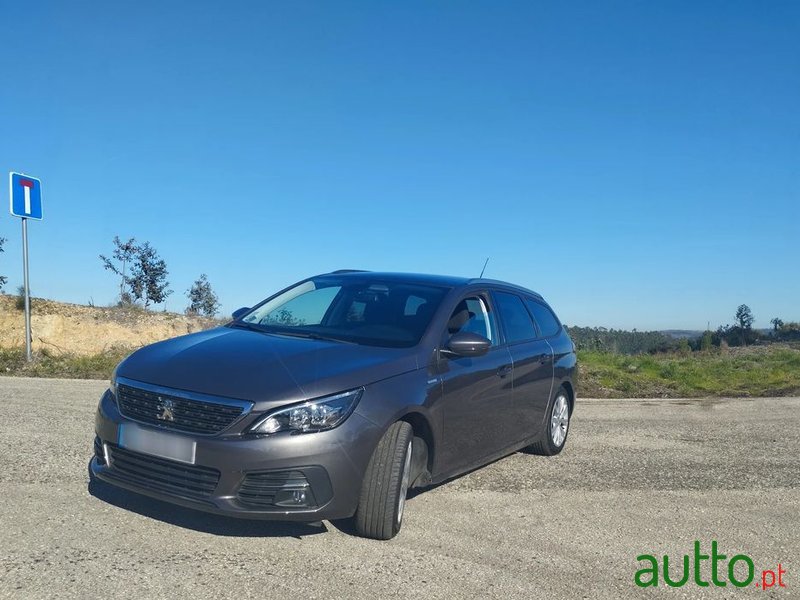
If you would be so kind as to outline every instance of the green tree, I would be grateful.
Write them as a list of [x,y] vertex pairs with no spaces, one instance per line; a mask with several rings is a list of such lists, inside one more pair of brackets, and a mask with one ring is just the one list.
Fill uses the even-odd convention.
[[777,333],[781,328],[784,324],[783,320],[777,317],[773,318],[770,322],[773,326],[773,330]]
[[189,299],[189,305],[186,310],[186,314],[203,315],[209,317],[213,317],[218,313],[220,305],[217,295],[213,290],[206,274],[201,274],[199,278],[194,282],[186,294]]
[[149,243],[136,244],[135,239],[131,237],[127,242],[123,242],[115,235],[112,259],[100,254],[104,268],[120,276],[120,304],[131,304],[141,300],[146,308],[152,303],[157,304],[164,302],[172,292],[168,287],[166,263]]
[[754,317],[750,308],[746,304],[742,304],[737,309],[735,316],[735,320],[737,324],[742,345],[746,345],[748,340],[752,335],[752,325],[754,321]]
[[737,309],[735,316],[735,320],[738,326],[743,330],[750,330],[754,321],[754,317],[750,308],[746,304],[742,304]]
[[130,289],[132,284],[130,278],[126,272],[127,266],[135,259],[138,249],[134,238],[130,238],[127,242],[122,242],[118,236],[115,236],[113,241],[114,247],[111,259],[103,255],[99,256],[105,269],[111,271],[120,276],[120,304],[128,304],[132,303],[133,299]]
[[706,351],[712,349],[713,340],[713,336],[711,330],[706,330],[703,334],[700,343],[700,350]]
[[[7,282],[7,277],[0,275],[0,290],[1,292],[4,286]],[[0,238],[0,253],[4,253],[4,249],[3,246],[6,241],[6,239],[4,238]]]
[[17,310],[23,311],[25,308],[25,290],[24,286],[17,286],[17,294],[15,302],[15,306]]
[[167,279],[168,272],[165,261],[161,258],[149,242],[145,242],[137,247],[134,261],[131,268],[130,285],[131,291],[134,301],[142,301],[146,309],[151,303],[156,304],[163,303],[172,292],[168,287],[169,283]]
[[788,340],[800,340],[800,322],[787,322],[785,323],[781,323],[780,329],[778,330],[778,334],[779,339]]

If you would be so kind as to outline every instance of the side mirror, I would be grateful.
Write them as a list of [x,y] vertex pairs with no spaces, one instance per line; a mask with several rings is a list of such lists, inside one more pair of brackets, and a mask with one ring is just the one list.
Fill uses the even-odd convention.
[[451,336],[443,350],[444,354],[453,356],[464,357],[478,357],[486,354],[489,350],[491,346],[491,342],[485,337],[475,333],[469,332],[459,332]]
[[232,316],[234,320],[238,319],[243,315],[249,311],[250,311],[250,307],[243,307],[236,310],[232,313]]

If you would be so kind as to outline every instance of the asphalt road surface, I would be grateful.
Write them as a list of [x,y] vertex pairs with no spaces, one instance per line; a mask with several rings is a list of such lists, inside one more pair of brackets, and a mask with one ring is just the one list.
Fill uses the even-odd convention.
[[[800,398],[721,400],[582,400],[574,416],[568,446],[560,457],[546,458],[518,453],[448,483],[415,495],[407,504],[406,521],[399,536],[388,543],[359,539],[338,522],[313,525],[239,521],[193,512],[89,482],[87,466],[92,450],[94,410],[104,382],[0,378],[0,597],[21,598],[312,598],[620,598],[668,594],[672,597],[800,597]],[[663,584],[645,591],[633,585],[639,554],[669,555],[679,569],[683,554],[691,553],[694,540],[700,540],[706,554],[713,539],[728,558],[742,552],[753,560],[757,575],[782,563],[784,588],[762,592],[752,583],[747,589],[700,587],[691,582],[676,590]]]

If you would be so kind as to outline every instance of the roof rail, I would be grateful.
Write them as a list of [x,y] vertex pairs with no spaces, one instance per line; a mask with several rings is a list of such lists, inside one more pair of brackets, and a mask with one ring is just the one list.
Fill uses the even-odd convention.
[[369,271],[357,269],[340,269],[338,270],[333,271],[329,274],[337,274],[352,273],[367,272]]

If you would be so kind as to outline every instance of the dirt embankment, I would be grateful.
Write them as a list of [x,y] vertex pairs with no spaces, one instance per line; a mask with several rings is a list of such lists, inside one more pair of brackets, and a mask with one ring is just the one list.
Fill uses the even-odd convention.
[[[37,298],[32,300],[32,342],[34,351],[46,349],[53,352],[62,352],[80,355],[91,355],[115,348],[135,348],[164,339],[198,331],[215,326],[220,322],[211,319],[187,316],[182,314],[146,311],[140,308],[95,307],[63,303]],[[0,348],[15,348],[24,347],[24,312],[16,307],[17,297],[8,295],[0,295]]]

